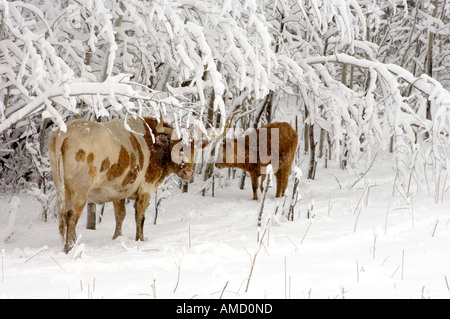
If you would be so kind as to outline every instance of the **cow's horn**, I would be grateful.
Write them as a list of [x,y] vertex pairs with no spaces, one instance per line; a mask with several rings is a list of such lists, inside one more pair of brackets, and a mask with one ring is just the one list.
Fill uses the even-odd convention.
[[156,129],[157,133],[162,134],[166,134],[170,136],[172,135],[173,129],[168,127],[164,127],[164,123],[163,116],[162,112],[160,110],[160,118],[156,127]]
[[214,148],[220,140],[225,137],[227,133],[231,126],[232,121],[236,114],[243,113],[243,110],[238,110],[240,111],[235,111],[227,120],[224,128],[222,133],[220,135],[215,138],[211,144]]

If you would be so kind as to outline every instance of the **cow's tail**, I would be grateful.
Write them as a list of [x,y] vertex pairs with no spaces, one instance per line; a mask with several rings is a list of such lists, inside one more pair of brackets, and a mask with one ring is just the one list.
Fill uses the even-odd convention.
[[65,204],[65,193],[64,170],[64,166],[63,149],[67,136],[59,130],[54,133],[49,143],[49,149],[52,153],[53,161],[52,165],[53,167],[53,176],[57,194],[57,209],[59,217],[59,230],[61,235],[64,240],[65,234],[67,227],[66,222],[67,220],[65,214],[66,209]]

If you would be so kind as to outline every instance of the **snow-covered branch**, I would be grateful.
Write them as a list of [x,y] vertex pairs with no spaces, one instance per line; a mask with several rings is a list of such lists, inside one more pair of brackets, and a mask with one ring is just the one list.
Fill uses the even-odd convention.
[[388,71],[397,77],[405,81],[431,98],[429,99],[436,99],[436,102],[440,104],[450,100],[450,95],[449,91],[443,88],[441,84],[432,78],[425,74],[419,77],[415,77],[412,73],[398,65],[394,64],[387,64],[356,57],[341,53],[329,56],[310,57],[305,59],[305,63],[312,65],[316,64],[335,63],[347,64],[361,68],[370,69],[374,69],[381,73]]
[[[0,123],[0,134],[19,122],[31,114],[44,110],[43,116],[53,118],[64,131],[65,125],[62,118],[52,105],[52,102],[56,102],[64,107],[68,110],[74,113],[80,113],[76,108],[77,101],[74,97],[81,97],[93,96],[97,97],[108,98],[111,103],[115,103],[119,109],[124,106],[116,102],[118,97],[125,97],[128,101],[132,99],[158,103],[178,104],[176,98],[168,101],[157,98],[157,95],[135,91],[130,84],[107,82],[97,83],[88,82],[84,83],[77,83],[52,86],[45,92],[28,104],[13,113]],[[109,114],[106,111],[106,116]]]
[[[390,1],[382,5],[366,1],[302,0],[254,1],[240,0],[207,2],[199,0],[155,1],[79,0],[74,2],[29,0],[17,1],[0,0],[0,132],[7,146],[1,148],[10,155],[12,142],[40,132],[42,118],[52,118],[60,128],[73,113],[88,117],[112,117],[145,112],[148,105],[155,110],[162,104],[178,106],[175,122],[195,123],[200,127],[215,126],[238,108],[251,112],[246,117],[248,127],[278,119],[290,97],[298,96],[296,105],[288,105],[293,118],[303,119],[298,126],[321,128],[321,139],[327,139],[331,159],[345,158],[351,168],[364,158],[370,163],[377,151],[391,149],[396,155],[396,165],[410,167],[400,173],[409,177],[413,159],[420,150],[417,160],[448,168],[450,94],[448,90],[449,45],[447,36],[449,7],[444,0],[422,1],[420,7],[413,7],[404,1]],[[36,125],[34,130],[23,129],[31,122]],[[163,100],[170,94],[178,99]]]

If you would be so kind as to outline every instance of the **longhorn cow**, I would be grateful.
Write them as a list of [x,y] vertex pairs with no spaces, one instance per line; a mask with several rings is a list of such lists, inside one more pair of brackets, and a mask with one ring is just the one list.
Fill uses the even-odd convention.
[[195,145],[183,145],[182,139],[170,139],[174,128],[166,123],[150,117],[121,119],[103,123],[98,123],[82,120],[75,120],[67,123],[67,132],[58,130],[49,138],[48,146],[54,182],[58,193],[59,231],[65,242],[64,251],[69,253],[76,240],[76,224],[88,201],[98,204],[113,201],[116,223],[113,240],[122,234],[122,224],[126,213],[125,206],[125,199],[135,199],[136,240],[144,241],[143,229],[146,209],[153,191],[171,174],[175,174],[185,180],[191,179],[193,175],[194,151],[184,152],[193,149]]

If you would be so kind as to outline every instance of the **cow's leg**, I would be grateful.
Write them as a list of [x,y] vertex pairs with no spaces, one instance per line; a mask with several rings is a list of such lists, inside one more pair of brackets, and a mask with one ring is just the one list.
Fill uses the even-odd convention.
[[265,180],[266,176],[266,174],[262,174],[261,176],[260,189],[262,193],[264,190],[264,186],[263,184]]
[[126,199],[121,199],[123,200],[113,201],[116,224],[115,233],[114,231],[113,239],[116,239],[117,237],[122,235],[122,227],[123,221],[126,215],[125,200]]
[[[68,253],[73,247],[76,242],[77,238],[76,231],[76,226],[79,219],[87,203],[87,198],[89,186],[83,186],[72,181],[69,183],[65,182],[65,207],[63,211],[60,215],[60,229],[61,235],[65,236],[65,241],[64,252]],[[75,187],[69,185],[77,185]]]
[[148,207],[150,200],[150,195],[146,193],[139,195],[138,196],[136,200],[135,209],[136,231],[136,241],[144,241],[143,229],[144,225],[145,215],[146,208]]
[[259,175],[258,175],[254,173],[250,173],[252,185],[253,195],[253,200],[258,200],[258,181]]
[[75,243],[77,238],[76,233],[76,226],[79,219],[87,202],[88,201],[84,200],[76,203],[73,207],[73,209],[71,209],[64,214],[65,222],[67,229],[66,236],[66,240],[64,250],[67,254],[73,247]]
[[284,191],[282,191],[282,171],[280,168],[275,174],[277,187],[276,188],[276,196],[277,198],[282,196],[281,193],[285,194],[284,193]]
[[280,184],[280,197],[285,195],[285,192],[287,188],[288,184],[289,177],[290,171],[290,166],[281,170]]

